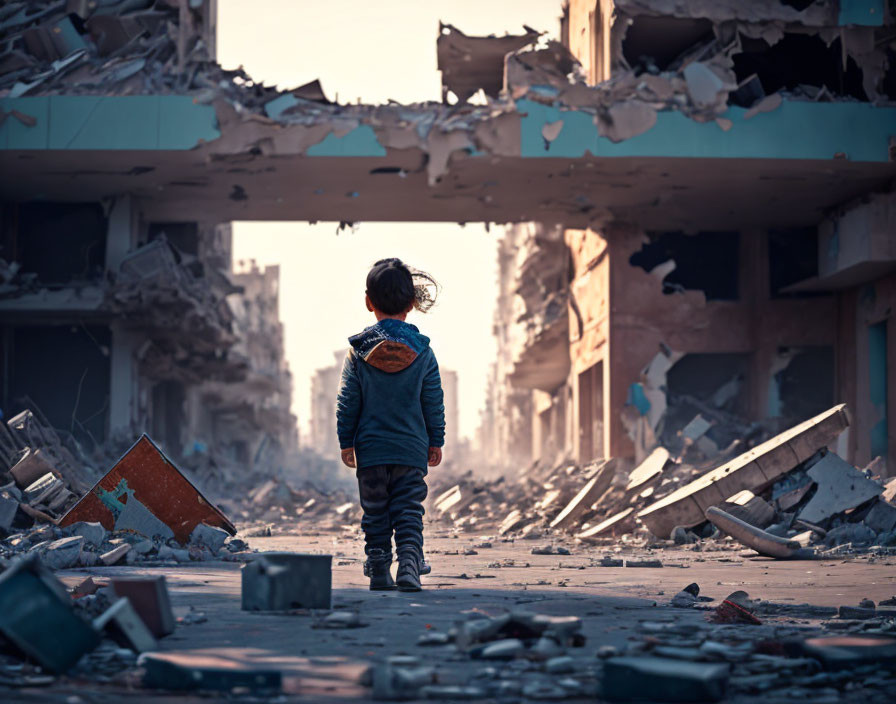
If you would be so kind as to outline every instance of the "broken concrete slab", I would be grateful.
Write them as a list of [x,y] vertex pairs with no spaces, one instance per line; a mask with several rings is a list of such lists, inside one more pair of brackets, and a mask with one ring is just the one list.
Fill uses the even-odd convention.
[[224,544],[226,540],[230,535],[228,532],[221,528],[210,526],[205,523],[199,523],[190,535],[189,542],[193,544],[206,546],[215,554]]
[[629,507],[597,524],[588,528],[577,534],[575,537],[586,540],[598,537],[607,533],[620,526],[635,511],[634,507]]
[[281,611],[295,609],[329,609],[332,605],[332,580],[331,569],[332,555],[314,555],[282,552],[278,553],[265,553],[243,566],[241,571],[242,589],[242,609],[252,611]]
[[54,464],[45,451],[41,449],[34,450],[29,448],[24,456],[9,470],[18,487],[23,490],[47,474],[53,474],[55,470]]
[[92,623],[97,631],[107,631],[115,641],[124,647],[128,647],[135,652],[141,653],[157,649],[158,644],[155,638],[126,597],[121,597]]
[[40,551],[41,559],[49,568],[54,570],[63,569],[70,567],[78,562],[85,541],[82,536],[73,536],[53,541]]
[[624,656],[605,660],[602,684],[602,697],[612,701],[695,702],[714,702],[725,698],[730,669],[727,664],[686,662],[678,659]]
[[863,665],[871,665],[883,669],[896,667],[896,637],[860,634],[809,638],[799,641],[792,641],[786,644],[789,651],[816,659],[821,663],[824,669],[832,671],[854,669]]
[[877,501],[871,508],[863,520],[863,523],[876,533],[884,533],[892,531],[896,528],[896,506],[890,503],[883,501]]
[[738,492],[747,489],[756,492],[766,487],[779,477],[814,455],[817,450],[828,445],[847,427],[849,423],[845,404],[841,404],[782,433],[701,476],[696,480],[640,511],[638,516],[652,533],[658,537],[667,538],[676,526],[690,527],[703,522],[706,509],[720,504]]
[[97,646],[100,641],[99,635],[90,624],[73,611],[70,598],[63,584],[33,555],[14,560],[0,576],[0,632],[20,650],[36,660],[43,667],[53,672],[62,673],[71,668],[84,654]]
[[0,495],[0,531],[5,532],[9,532],[19,507],[19,501],[12,497]]
[[569,503],[550,523],[550,527],[556,529],[563,529],[573,526],[577,521],[610,486],[615,475],[617,464],[616,459],[603,460],[592,476]]
[[[67,526],[80,521],[98,521],[108,530],[113,530],[119,517],[127,508],[129,516],[135,516],[136,505],[143,507],[146,513],[168,528],[175,539],[185,544],[194,528],[201,522],[222,528],[234,536],[237,530],[223,513],[190,482],[147,436],[143,435],[103,478],[62,517],[59,525]],[[139,532],[146,531],[151,538],[159,523],[149,519],[130,528]]]
[[642,489],[655,480],[658,479],[670,457],[669,451],[662,447],[657,447],[636,467],[630,472],[628,482],[625,488],[626,493],[634,493]]
[[144,669],[143,686],[149,688],[176,690],[194,690],[229,691],[235,688],[244,688],[253,693],[274,693],[280,691],[282,684],[281,672],[271,669],[254,667],[237,662],[232,659],[209,654],[195,653],[164,653],[157,652],[142,654],[137,663]]
[[799,518],[814,524],[818,524],[838,514],[855,507],[881,494],[884,490],[881,485],[866,477],[852,465],[831,451],[806,472],[818,484],[815,493],[799,513]]
[[101,555],[100,558],[104,565],[111,566],[116,564],[123,560],[131,549],[131,545],[127,543],[120,544],[111,550]]
[[790,558],[802,556],[806,556],[799,542],[778,537],[749,524],[729,514],[717,507],[710,507],[706,512],[706,518],[721,531],[761,554],[781,558]]
[[173,613],[166,581],[164,576],[152,577],[116,578],[111,580],[110,585],[116,596],[127,597],[134,609],[156,638],[161,638],[174,632],[176,624]]
[[70,535],[83,537],[86,544],[94,546],[99,546],[105,541],[107,534],[106,530],[99,522],[79,522],[69,526],[66,532]]

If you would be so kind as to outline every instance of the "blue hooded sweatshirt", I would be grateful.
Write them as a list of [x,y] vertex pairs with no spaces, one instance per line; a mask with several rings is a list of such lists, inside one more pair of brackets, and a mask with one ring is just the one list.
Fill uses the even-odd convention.
[[398,464],[422,468],[427,468],[429,447],[442,447],[444,443],[444,401],[438,364],[427,337],[421,334],[416,326],[396,319],[384,319],[348,339],[351,345],[344,364],[337,400],[337,432],[341,449],[354,448],[358,469],[380,465]]

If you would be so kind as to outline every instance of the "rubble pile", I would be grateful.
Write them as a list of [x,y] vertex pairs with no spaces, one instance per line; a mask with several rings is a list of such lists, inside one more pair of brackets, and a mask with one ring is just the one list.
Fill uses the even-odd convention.
[[756,431],[731,445],[746,452],[707,467],[696,467],[683,460],[693,445],[686,439],[673,448],[677,455],[659,445],[634,469],[617,459],[599,460],[582,468],[569,460],[554,468],[534,463],[516,478],[476,479],[473,474],[432,476],[430,512],[461,531],[495,531],[506,538],[539,538],[551,532],[566,532],[585,542],[608,543],[620,539],[652,545],[691,544],[713,536],[721,546],[726,535],[762,554],[780,558],[807,558],[857,550],[886,550],[896,547],[896,479],[887,480],[874,471],[882,466],[878,461],[861,472],[827,448],[847,425],[845,406],[839,406],[754,446],[764,436]]
[[197,257],[181,253],[162,235],[128,254],[122,261],[113,283],[106,290],[101,309],[125,319],[130,327],[153,331],[152,343],[143,352],[141,363],[158,377],[193,382],[210,377],[223,381],[238,381],[245,377],[249,362],[230,354],[221,354],[236,342],[235,315],[225,300],[229,294],[241,292],[223,272],[202,265]]
[[214,30],[209,31],[209,13],[200,4],[160,0],[104,2],[62,1],[44,3],[7,2],[0,13],[0,26],[8,46],[0,61],[0,89],[9,96],[78,94],[132,95],[136,94],[205,92],[213,96],[229,91],[245,102],[253,93],[262,105],[265,97],[277,96],[276,90],[254,84],[242,69],[226,71],[215,63],[209,41],[214,41]]
[[0,425],[0,483],[0,535],[8,534],[15,527],[30,526],[35,520],[46,521],[60,517],[98,478],[99,472],[91,458],[86,455],[76,440],[69,434],[58,432],[47,423],[38,409],[23,411]]

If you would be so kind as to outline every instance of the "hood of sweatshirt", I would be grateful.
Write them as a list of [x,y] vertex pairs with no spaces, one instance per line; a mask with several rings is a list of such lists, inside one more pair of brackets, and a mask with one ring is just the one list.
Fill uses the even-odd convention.
[[415,325],[399,320],[386,318],[349,338],[350,344],[359,357],[367,363],[380,370],[391,373],[402,371],[412,364],[420,354],[426,350],[430,342],[429,338],[421,334]]

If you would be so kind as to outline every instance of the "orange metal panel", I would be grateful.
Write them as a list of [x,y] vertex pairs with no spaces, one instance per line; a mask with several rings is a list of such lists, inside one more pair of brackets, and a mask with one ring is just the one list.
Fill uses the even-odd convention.
[[201,522],[227,530],[232,536],[237,531],[227,517],[191,483],[158,448],[147,435],[143,435],[109,472],[60,519],[59,526],[67,526],[80,521],[99,522],[108,530],[114,530],[122,512],[130,502],[129,512],[146,518],[150,526],[154,518],[168,527],[179,542],[186,543],[193,529]]

